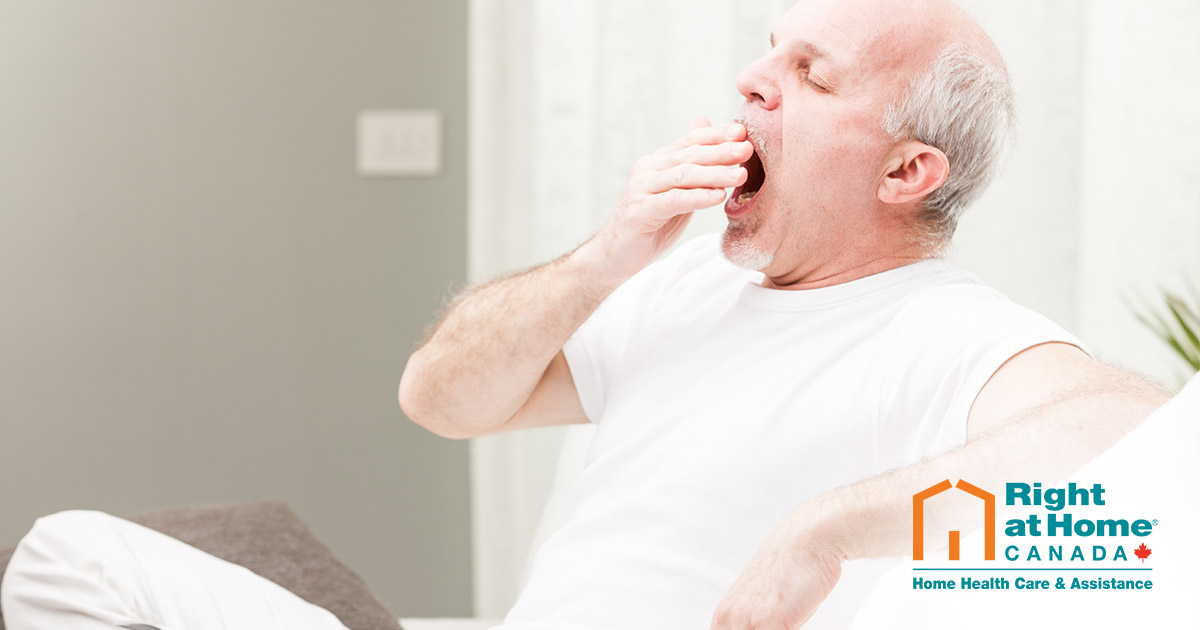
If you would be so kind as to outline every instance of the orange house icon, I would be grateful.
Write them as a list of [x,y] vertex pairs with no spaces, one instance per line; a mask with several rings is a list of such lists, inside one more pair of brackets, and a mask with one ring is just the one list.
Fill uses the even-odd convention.
[[[913,560],[923,560],[924,550],[924,500],[950,489],[952,485],[948,479],[937,484],[913,495]],[[994,494],[985,491],[965,481],[960,479],[955,487],[981,499],[984,501],[984,514],[985,560],[995,560],[995,523],[996,498]],[[955,561],[960,559],[959,537],[961,532],[951,530],[949,534],[949,560]]]

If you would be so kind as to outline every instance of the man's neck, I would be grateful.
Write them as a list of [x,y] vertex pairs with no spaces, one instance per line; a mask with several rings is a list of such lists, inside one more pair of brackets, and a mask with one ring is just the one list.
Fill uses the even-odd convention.
[[883,250],[877,247],[860,248],[846,248],[836,257],[818,264],[799,266],[777,276],[766,272],[760,286],[780,290],[804,290],[820,288],[842,284],[904,266],[929,258],[936,258],[939,250],[926,246],[907,243],[902,246]]

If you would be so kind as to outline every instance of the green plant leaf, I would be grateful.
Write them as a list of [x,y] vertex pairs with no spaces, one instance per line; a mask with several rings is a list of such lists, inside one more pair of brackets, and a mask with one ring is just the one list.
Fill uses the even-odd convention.
[[1187,309],[1187,305],[1179,301],[1168,294],[1167,299],[1167,307],[1184,336],[1187,339],[1189,348],[1200,349],[1200,339],[1189,324],[1188,320],[1183,313],[1191,314]]
[[1200,327],[1200,312],[1191,308],[1183,298],[1175,294],[1167,293],[1165,296],[1169,307],[1174,311],[1177,311],[1176,317],[1187,318],[1187,322],[1179,322],[1186,328],[1195,328]]
[[1155,307],[1142,298],[1136,301],[1123,295],[1122,299],[1138,321],[1166,344],[1194,370],[1200,371],[1200,294],[1190,280],[1186,283],[1190,294],[1196,305],[1190,304],[1182,296],[1160,288],[1160,292],[1165,308]]

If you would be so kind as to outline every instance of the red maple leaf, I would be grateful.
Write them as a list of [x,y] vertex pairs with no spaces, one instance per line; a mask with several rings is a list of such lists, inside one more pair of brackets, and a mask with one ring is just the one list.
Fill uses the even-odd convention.
[[1144,562],[1147,557],[1151,555],[1152,551],[1151,549],[1146,547],[1143,542],[1140,547],[1134,550],[1134,554]]

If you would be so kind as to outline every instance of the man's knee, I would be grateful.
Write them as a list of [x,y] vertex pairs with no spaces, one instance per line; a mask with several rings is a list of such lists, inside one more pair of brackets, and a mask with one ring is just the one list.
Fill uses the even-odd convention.
[[121,549],[122,528],[129,523],[116,517],[98,511],[82,510],[70,510],[39,518],[17,545],[8,572],[19,572],[25,570],[40,571],[49,565],[70,564],[89,564],[95,561],[103,561],[106,555]]
[[8,627],[16,629],[64,627],[63,618],[87,617],[113,628],[114,621],[130,619],[127,603],[111,589],[118,583],[131,584],[124,556],[129,551],[123,539],[126,528],[132,524],[116,517],[96,511],[70,510],[39,518],[17,546],[0,585],[0,603],[7,617],[14,617]]
[[115,523],[122,522],[118,518],[102,512],[87,510],[69,510],[42,517],[37,519],[28,533],[22,539],[18,547],[37,547],[44,542],[76,542],[99,535],[114,528]]
[[92,510],[68,510],[37,518],[29,534],[51,532],[69,532],[94,527],[120,519],[106,513]]

